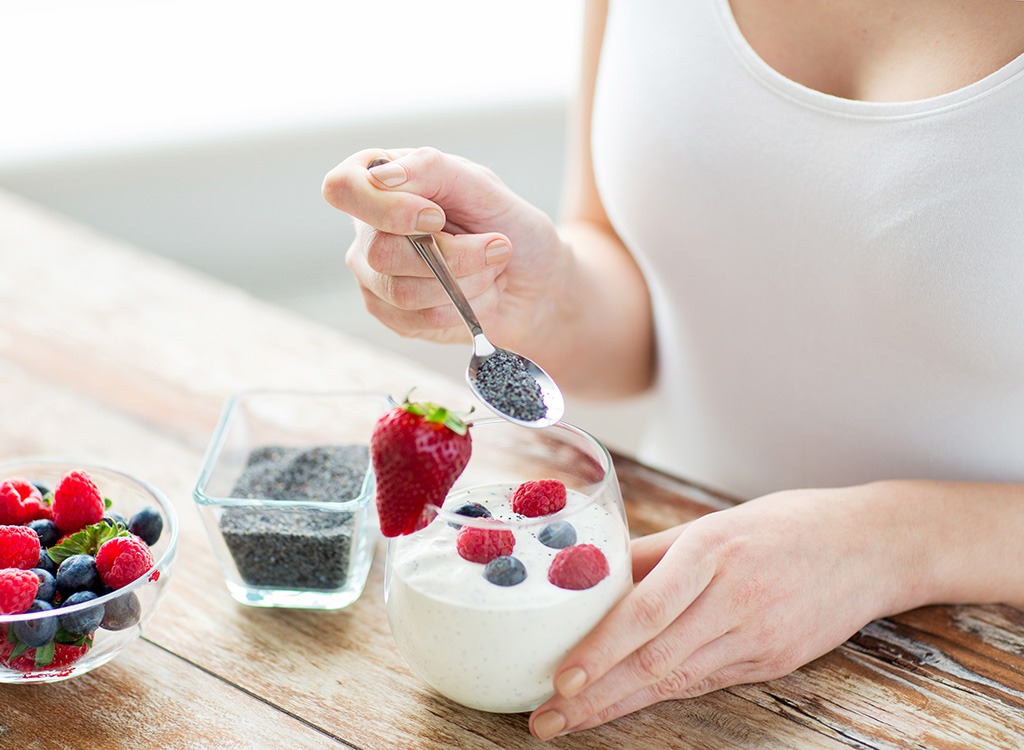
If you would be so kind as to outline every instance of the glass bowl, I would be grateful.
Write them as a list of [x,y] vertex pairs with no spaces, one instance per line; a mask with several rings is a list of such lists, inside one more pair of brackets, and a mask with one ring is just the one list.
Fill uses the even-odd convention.
[[[0,616],[0,683],[54,682],[83,674],[113,659],[138,637],[156,610],[169,578],[177,547],[178,522],[173,508],[163,493],[145,481],[113,469],[94,465],[43,459],[21,459],[0,464],[0,481],[16,476],[51,489],[71,470],[84,470],[92,477],[103,497],[111,501],[107,514],[116,513],[127,520],[147,506],[159,512],[163,525],[159,539],[149,548],[155,564],[149,572],[125,586],[84,603],[54,608],[50,611]],[[85,635],[73,635],[52,623],[69,622],[68,616],[100,623]],[[16,634],[27,630],[39,633],[57,632],[47,643],[26,650]]]
[[228,400],[213,436],[193,493],[232,598],[250,606],[320,609],[339,609],[355,602],[365,587],[379,534],[374,497],[374,484],[367,447],[375,422],[390,407],[386,395],[360,392],[320,393],[260,390],[237,394]]
[[[564,422],[539,431],[498,419],[486,419],[471,425],[472,452],[468,465],[430,522],[412,534],[388,539],[384,597],[391,630],[402,655],[415,672],[438,693],[465,706],[491,712],[510,713],[531,711],[553,695],[553,672],[566,655],[632,587],[632,569],[628,529],[617,478],[608,452],[593,436]],[[566,507],[547,515],[529,517],[515,513],[509,500],[519,483],[552,478],[566,485]],[[507,571],[488,571],[489,565],[463,557],[459,550],[463,535],[474,535],[478,529],[512,535],[514,546],[501,552]],[[556,559],[587,546],[596,547],[607,563],[603,576],[596,580],[554,583]],[[454,511],[474,502],[487,508],[491,517],[470,517]]]

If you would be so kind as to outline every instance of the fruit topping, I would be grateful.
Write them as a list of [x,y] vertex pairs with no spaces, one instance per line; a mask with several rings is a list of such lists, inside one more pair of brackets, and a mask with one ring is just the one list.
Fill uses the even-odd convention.
[[572,524],[566,521],[557,521],[543,527],[537,537],[541,544],[554,549],[563,549],[575,544],[577,540],[577,533]]
[[126,525],[129,532],[141,538],[147,545],[152,546],[159,540],[163,529],[163,520],[158,511],[151,507],[146,507],[134,514]]
[[39,579],[31,570],[9,569],[0,569],[0,615],[7,614],[16,614],[24,612],[31,606],[36,597],[39,585]]
[[38,535],[41,547],[50,547],[58,543],[62,535],[54,522],[50,519],[37,519],[28,523],[27,527],[31,529]]
[[468,425],[457,416],[443,407],[429,403],[412,403],[406,398],[403,403],[390,410],[375,425],[370,444],[371,458],[376,478],[376,501],[381,530],[384,536],[393,537],[411,533],[416,530],[425,508],[429,505],[440,507],[446,495],[464,469],[470,457],[471,441]]
[[35,574],[39,580],[39,586],[35,596],[37,600],[41,600],[52,604],[57,592],[55,577],[47,570],[39,568],[34,568],[30,571]]
[[458,553],[461,557],[471,562],[486,564],[495,558],[512,554],[515,544],[515,538],[513,532],[507,529],[464,526],[458,533],[456,540],[456,545]]
[[[11,624],[11,629],[17,638],[31,648],[41,647],[52,641],[57,634],[58,622],[55,617],[42,617],[37,619],[15,622]],[[29,607],[28,612],[47,612],[52,610],[52,604],[36,599]]]
[[94,591],[102,583],[97,570],[95,558],[88,554],[76,554],[68,557],[60,563],[55,578],[58,593],[63,600],[80,591]]
[[102,581],[113,589],[122,588],[148,572],[153,566],[153,560],[146,543],[140,538],[133,536],[116,537],[103,543],[96,556],[96,566]]
[[[104,604],[96,604],[98,605],[80,610],[59,615],[58,619],[61,628],[72,635],[85,635],[95,632],[104,616]],[[60,609],[68,608],[94,600],[98,598],[97,593],[90,591],[80,591],[68,597],[63,601]]]
[[31,529],[25,526],[2,525],[0,529],[0,568],[32,569],[38,563],[41,547],[38,535]]
[[581,590],[591,588],[610,574],[610,568],[604,553],[594,545],[580,544],[563,548],[554,558],[548,572],[548,579],[554,585],[564,589]]
[[502,555],[489,561],[484,570],[484,576],[488,582],[501,586],[513,586],[525,580],[527,573],[526,568],[520,560],[510,555]]
[[[466,502],[454,509],[454,514],[475,518],[488,518],[492,517],[490,510],[480,503],[474,502]],[[452,528],[459,529],[463,527],[460,524],[448,523]]]
[[7,479],[0,484],[0,524],[22,525],[37,519],[49,517],[50,510],[43,500],[43,496],[37,488],[29,482],[23,479],[15,477]]
[[84,527],[101,521],[105,511],[105,503],[95,483],[86,471],[70,471],[62,478],[55,489],[52,509],[53,519],[60,530],[66,534],[76,532]]
[[555,479],[541,479],[524,482],[514,490],[511,500],[512,510],[516,513],[529,517],[537,517],[552,514],[564,508],[566,504],[567,492],[564,483]]

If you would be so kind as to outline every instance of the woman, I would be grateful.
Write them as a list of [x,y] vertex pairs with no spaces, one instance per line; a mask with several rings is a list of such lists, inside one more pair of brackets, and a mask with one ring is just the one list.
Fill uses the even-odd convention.
[[540,739],[597,725],[656,702],[779,677],[836,647],[872,619],[934,602],[1024,604],[1024,307],[1024,2],[993,0],[967,8],[948,0],[831,3],[767,0],[587,3],[583,69],[565,220],[558,227],[477,164],[429,149],[370,149],[351,156],[327,176],[323,194],[333,205],[363,222],[347,257],[371,312],[400,334],[440,341],[466,340],[464,325],[401,234],[438,232],[450,263],[492,339],[541,363],[568,393],[609,398],[654,389],[659,401],[641,456],[674,472],[755,500],[634,542],[636,588],[565,660],[555,675],[556,695],[531,716],[531,732]]

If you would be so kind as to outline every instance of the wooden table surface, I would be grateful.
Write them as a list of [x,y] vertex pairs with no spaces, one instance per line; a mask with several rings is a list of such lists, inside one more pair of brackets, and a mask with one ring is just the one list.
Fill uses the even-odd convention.
[[[163,603],[143,635],[117,659],[75,680],[43,685],[0,685],[0,748],[477,748],[526,748],[542,746],[528,735],[526,715],[491,715],[467,709],[431,694],[408,670],[392,641],[383,607],[380,549],[362,599],[341,612],[252,609],[236,604],[228,595],[190,494],[224,400],[235,391],[257,387],[324,390],[368,389],[399,394],[416,384],[418,396],[468,404],[465,386],[428,373],[414,364],[249,297],[243,292],[106,237],[10,195],[0,194],[0,459],[43,454],[109,464],[147,479],[165,491],[177,508],[182,531],[178,558]],[[667,702],[593,730],[549,743],[559,748],[1024,748],[1024,613],[1009,607],[928,607],[868,625],[843,646],[783,679],[724,690],[695,700]],[[728,506],[732,502],[624,458],[616,460],[633,532],[643,534]]]

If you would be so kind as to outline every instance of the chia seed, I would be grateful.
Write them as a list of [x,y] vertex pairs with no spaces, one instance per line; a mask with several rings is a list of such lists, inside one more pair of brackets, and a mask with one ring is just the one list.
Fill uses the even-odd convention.
[[547,411],[540,385],[530,373],[527,367],[517,355],[499,349],[491,356],[484,360],[477,372],[476,385],[481,396],[493,408],[510,417],[524,421],[532,422],[546,417]]
[[[354,513],[321,508],[291,507],[275,508],[266,504],[257,507],[228,507],[220,517],[220,530],[241,577],[251,587],[309,590],[333,590],[345,585],[348,574],[350,551],[355,524]],[[263,446],[250,451],[245,469],[238,479],[232,493],[235,498],[333,503],[342,503],[357,497],[362,489],[369,466],[369,454],[367,445],[335,445],[298,448],[279,446]]]

